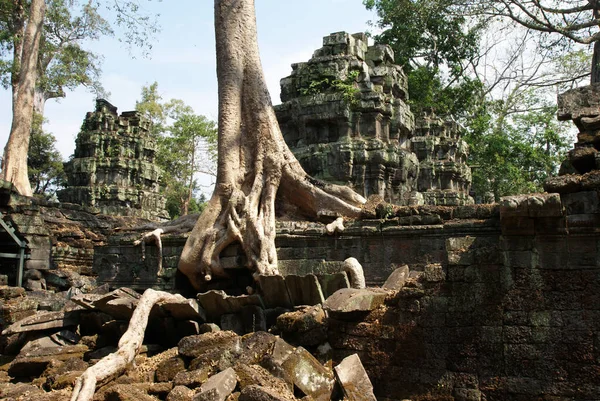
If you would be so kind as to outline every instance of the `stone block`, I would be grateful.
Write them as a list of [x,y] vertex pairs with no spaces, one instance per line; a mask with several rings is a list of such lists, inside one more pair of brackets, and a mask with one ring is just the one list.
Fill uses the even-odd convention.
[[597,191],[584,191],[580,192],[572,193],[562,195],[562,202],[568,215],[583,214],[589,214],[600,213],[600,198]]
[[185,356],[185,357],[196,358],[205,353],[214,349],[217,349],[223,352],[228,351],[235,352],[239,352],[241,348],[241,341],[238,335],[231,331],[220,331],[216,332],[211,332],[198,335],[190,336],[184,338],[179,341],[178,346],[179,354]]
[[351,401],[376,401],[373,391],[373,387],[369,378],[357,354],[350,355],[352,356],[347,357],[334,369],[336,378],[342,389],[346,398]]
[[197,300],[191,299],[186,299],[176,303],[171,302],[161,305],[161,308],[170,314],[174,318],[178,320],[193,320],[202,322],[206,321],[206,315],[203,308],[199,304]]
[[326,274],[321,274],[317,275],[319,283],[321,287],[323,294],[324,298],[326,299],[338,290],[345,288],[350,288],[350,283],[346,272],[338,272],[340,273]]
[[233,368],[229,368],[211,377],[200,387],[200,392],[193,396],[193,401],[225,401],[228,396],[233,392],[237,384],[237,379],[236,374]]
[[17,333],[33,332],[72,326],[77,326],[79,323],[80,311],[72,311],[68,312],[62,311],[56,312],[40,312],[19,321],[6,328],[2,333],[4,335],[9,335]]
[[387,289],[394,290],[401,290],[409,276],[409,269],[408,265],[404,265],[394,270],[390,276],[387,279],[381,288]]
[[303,393],[311,397],[316,401],[325,401],[329,400],[332,394],[334,385],[333,373],[321,365],[318,360],[311,355],[308,351],[299,346],[294,352],[285,359],[282,366],[287,371],[294,382],[294,385],[300,389]]
[[254,305],[264,307],[262,299],[259,295],[255,294],[251,295],[231,296],[227,295],[224,291],[215,290],[197,294],[198,301],[205,311],[208,318],[212,320],[218,319],[222,314],[232,314],[241,312],[243,307],[249,305]]
[[304,305],[316,305],[325,301],[321,287],[317,278],[313,273],[305,276],[289,275],[285,277],[285,283],[292,302],[295,306]]
[[243,335],[245,333],[244,324],[241,314],[236,314],[233,313],[229,314],[225,314],[221,315],[220,320],[220,326],[222,330],[230,331],[234,332],[239,335]]
[[323,308],[331,314],[337,316],[348,314],[365,313],[372,311],[382,305],[387,296],[387,292],[383,290],[373,289],[343,289],[338,291],[326,300]]
[[272,308],[279,307],[290,308],[294,305],[291,300],[286,286],[284,277],[277,275],[268,276],[262,275],[258,275],[258,281],[262,297],[266,308]]

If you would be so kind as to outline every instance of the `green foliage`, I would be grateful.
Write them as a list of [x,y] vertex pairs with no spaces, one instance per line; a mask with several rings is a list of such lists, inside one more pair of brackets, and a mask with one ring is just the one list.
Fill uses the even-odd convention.
[[478,197],[490,193],[497,200],[502,196],[543,191],[542,186],[546,178],[557,173],[559,166],[571,144],[569,136],[569,124],[556,121],[556,107],[534,97],[523,100],[530,103],[525,112],[510,114],[504,107],[503,102],[488,103],[475,124],[476,130],[472,130],[465,138],[471,147],[471,164],[473,168],[473,188]]
[[390,45],[394,51],[396,63],[402,66],[408,76],[410,105],[416,115],[433,107],[438,115],[451,114],[458,118],[470,115],[474,106],[480,102],[482,85],[478,79],[469,77],[467,71],[476,61],[479,56],[479,41],[484,25],[475,19],[468,19],[457,11],[461,3],[456,0],[363,0],[367,8],[376,10],[379,19],[375,25],[384,31],[375,37],[376,42]]
[[307,86],[299,88],[300,94],[304,96],[330,92],[331,93],[341,93],[344,100],[349,104],[353,106],[357,104],[358,100],[358,95],[360,92],[357,85],[357,80],[360,73],[357,69],[353,71],[350,71],[345,79],[331,79],[326,77],[318,80],[313,80],[309,82]]
[[28,158],[28,171],[29,179],[35,194],[43,195],[49,197],[65,184],[66,176],[63,170],[63,161],[60,152],[55,148],[56,139],[52,134],[44,132],[42,128],[42,118],[38,115],[34,115],[34,120],[32,132],[30,140]]
[[158,141],[157,163],[164,171],[164,193],[167,198],[167,209],[171,217],[175,218],[184,214],[197,212],[201,211],[204,200],[196,197],[199,187],[195,177],[199,172],[216,176],[215,171],[217,148],[217,132],[216,123],[203,116],[195,114],[192,108],[180,100],[174,99],[164,102],[158,91],[157,82],[142,88],[142,100],[136,103],[136,110],[143,112],[154,124],[153,135]]

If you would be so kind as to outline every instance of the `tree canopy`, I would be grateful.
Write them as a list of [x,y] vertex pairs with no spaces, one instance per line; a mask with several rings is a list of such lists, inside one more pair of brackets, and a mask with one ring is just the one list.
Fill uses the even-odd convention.
[[163,189],[167,199],[167,209],[171,217],[175,218],[190,213],[202,211],[204,199],[197,196],[199,185],[196,177],[200,173],[215,177],[217,134],[216,123],[203,116],[195,114],[192,108],[176,98],[164,102],[158,90],[158,83],[154,81],[152,85],[142,87],[141,100],[136,103],[136,109],[146,115],[153,123],[151,134],[155,137],[158,143],[157,162],[164,172],[163,183]]

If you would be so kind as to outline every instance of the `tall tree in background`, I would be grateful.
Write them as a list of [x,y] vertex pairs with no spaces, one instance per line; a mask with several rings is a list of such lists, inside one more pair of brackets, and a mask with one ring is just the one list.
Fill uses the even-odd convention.
[[38,76],[37,61],[39,54],[39,47],[42,35],[44,18],[46,10],[45,0],[32,0],[29,11],[29,15],[26,25],[24,21],[25,9],[23,2],[17,1],[14,11],[15,18],[19,20],[20,27],[14,47],[15,69],[12,85],[13,101],[13,116],[10,135],[4,151],[4,156],[2,160],[2,179],[11,182],[19,193],[26,196],[32,196],[32,191],[27,172],[27,157],[33,118],[33,106],[35,89]]
[[136,110],[141,112],[152,121],[153,125],[151,133],[156,139],[158,144],[157,162],[163,170],[164,193],[167,198],[167,210],[172,218],[201,211],[203,201],[197,199],[195,195],[199,187],[195,178],[199,173],[211,176],[216,176],[216,147],[217,135],[216,124],[205,117],[200,115],[196,115],[191,107],[176,98],[164,102],[158,90],[158,82],[142,88],[141,101],[136,102]]
[[28,169],[29,179],[33,189],[34,194],[48,197],[55,193],[57,189],[63,185],[66,179],[63,167],[63,162],[61,154],[55,147],[56,139],[52,134],[44,132],[42,128],[42,117],[35,113],[32,132],[29,145],[28,160]]
[[510,20],[530,30],[542,33],[541,44],[548,48],[560,48],[570,50],[574,44],[593,46],[593,56],[591,66],[591,83],[600,82],[600,3],[596,0],[573,0],[565,1],[543,0],[469,0],[464,3],[465,11],[475,15],[484,15],[492,17],[498,17]]
[[[553,108],[547,104],[557,90],[571,86],[590,74],[582,66],[586,59],[583,49],[571,48],[554,48],[512,21],[504,20],[486,10],[511,1],[477,0],[364,0],[367,7],[377,10],[379,18],[378,25],[383,31],[375,40],[391,44],[396,54],[396,60],[407,72],[409,80],[410,105],[417,117],[423,109],[434,108],[438,114],[450,114],[466,126],[465,140],[471,145],[471,163],[473,167],[473,189],[478,197],[491,192],[496,197],[541,189],[541,177],[558,168],[557,158],[563,153],[568,129],[558,123],[551,123],[551,130],[557,134],[547,148],[556,152],[539,152],[542,142],[534,133],[540,130],[541,121],[549,122]],[[533,127],[525,127],[523,121],[529,121]]]
[[[8,142],[5,146],[1,178],[13,183],[19,193],[30,196],[32,192],[27,173],[27,155],[33,119],[34,105],[39,114],[43,114],[43,107],[47,99],[65,96],[65,90],[82,84],[99,88],[97,77],[99,70],[99,57],[81,48],[82,41],[96,39],[101,35],[112,34],[112,29],[97,11],[102,3],[91,0],[84,5],[80,15],[71,14],[78,3],[74,0],[0,0],[0,53],[4,56],[11,54],[0,63],[0,71],[4,85],[10,84],[13,96],[13,122]],[[137,1],[116,0],[103,8],[115,15],[115,24],[124,28],[123,41],[129,45],[144,46],[149,45],[149,35],[157,29],[152,17],[144,15]]]

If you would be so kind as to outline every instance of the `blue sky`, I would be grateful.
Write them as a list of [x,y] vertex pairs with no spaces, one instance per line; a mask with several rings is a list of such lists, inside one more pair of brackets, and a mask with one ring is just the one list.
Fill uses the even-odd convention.
[[[102,83],[111,95],[109,99],[121,112],[133,109],[143,86],[157,81],[163,99],[178,98],[192,106],[196,112],[217,120],[217,86],[215,68],[215,52],[213,18],[213,2],[209,0],[170,0],[145,2],[141,0],[141,4],[149,11],[160,14],[161,32],[157,35],[150,58],[143,58],[138,53],[134,59],[130,52],[116,40],[109,38],[90,44],[90,48],[104,56]],[[309,60],[314,50],[322,45],[322,37],[336,31],[361,32],[369,29],[367,22],[375,19],[375,15],[365,9],[361,0],[256,0],[256,6],[259,42],[263,67],[274,104],[279,103],[279,80],[291,73],[291,63]],[[84,88],[79,88],[60,101],[47,101],[46,106],[47,130],[57,137],[57,147],[65,159],[74,152],[75,139],[86,113],[93,110],[95,97]],[[10,91],[0,90],[0,141],[2,150],[7,141],[11,122]]]

